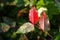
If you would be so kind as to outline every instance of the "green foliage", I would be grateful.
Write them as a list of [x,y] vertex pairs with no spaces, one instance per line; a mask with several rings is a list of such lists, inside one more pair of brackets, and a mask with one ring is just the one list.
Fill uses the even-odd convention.
[[60,40],[60,34],[58,34],[55,39],[56,40]]
[[[0,40],[19,40],[21,35],[20,33],[22,33],[23,34],[25,32],[25,35],[28,39],[30,39],[30,40],[36,40],[39,39],[39,40],[43,40],[46,39],[47,40],[49,39],[49,40],[60,40],[60,5],[58,3],[56,4],[56,2],[54,0],[38,0],[38,1],[37,0],[2,0],[0,1]],[[28,20],[28,13],[29,13],[29,10],[32,5],[36,5],[36,9],[38,10],[40,7],[46,7],[48,10],[47,10],[47,15],[48,15],[50,22],[50,31],[47,32],[52,36],[52,38],[48,34],[45,34],[43,31],[40,30],[40,29],[39,30],[37,25],[38,25],[38,23],[35,25],[35,27],[33,27],[28,25],[27,27],[23,27],[26,26],[26,25],[23,26],[22,30],[21,27],[25,23],[30,21]],[[22,14],[20,16],[17,16],[17,14]],[[35,30],[34,31],[31,31],[33,29],[35,28]],[[22,10],[22,12],[21,13],[18,12]],[[26,10],[22,10],[22,9],[26,9]],[[26,31],[30,30],[29,32]],[[56,6],[57,4],[58,6]],[[24,29],[23,29],[24,28]],[[31,31],[31,32],[30,31]],[[17,33],[16,33],[17,32]],[[23,37],[22,38],[23,38]]]

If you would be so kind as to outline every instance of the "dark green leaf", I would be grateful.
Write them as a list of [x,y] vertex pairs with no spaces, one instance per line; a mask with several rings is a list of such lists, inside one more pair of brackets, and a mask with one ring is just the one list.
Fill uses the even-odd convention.
[[16,26],[16,22],[12,19],[7,17],[3,17],[3,21],[12,27],[15,27]]

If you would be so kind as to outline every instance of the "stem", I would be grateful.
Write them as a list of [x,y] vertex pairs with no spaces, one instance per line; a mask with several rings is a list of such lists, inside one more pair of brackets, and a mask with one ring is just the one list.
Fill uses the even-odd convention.
[[53,40],[52,34],[51,36],[48,32],[44,32],[51,37]]

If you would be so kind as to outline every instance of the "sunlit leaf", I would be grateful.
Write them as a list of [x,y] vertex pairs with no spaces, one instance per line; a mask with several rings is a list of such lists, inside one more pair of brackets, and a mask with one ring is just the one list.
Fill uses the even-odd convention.
[[30,0],[30,4],[29,2],[30,6],[30,7],[34,5],[35,5],[37,0]]
[[39,0],[36,5],[37,7],[37,9],[43,6],[44,6],[44,1],[43,0]]
[[26,23],[25,23],[21,26],[20,27],[17,31],[16,33],[26,33],[30,32],[34,30],[34,25],[28,22]]
[[35,7],[32,7],[29,11],[29,20],[32,24],[36,24],[36,23],[38,20],[38,13]]

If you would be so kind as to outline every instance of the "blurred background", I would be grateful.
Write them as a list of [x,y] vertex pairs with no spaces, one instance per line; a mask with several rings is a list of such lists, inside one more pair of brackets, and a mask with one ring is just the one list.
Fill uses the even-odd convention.
[[[0,40],[60,40],[60,0],[0,0]],[[30,10],[32,5],[35,5],[37,11],[40,7],[44,7],[48,9],[46,13],[48,16],[50,22],[50,30],[48,31],[49,35],[43,32],[43,31],[38,28],[38,23],[35,25],[35,30],[27,33],[25,32],[25,33],[23,33],[24,31],[19,31],[22,30],[23,28],[22,29],[19,29],[21,25],[23,25],[24,23],[29,22],[29,18],[28,17],[29,16],[29,11]],[[18,33],[15,32],[18,31]],[[30,30],[30,28],[28,28]],[[26,29],[23,29],[26,30]],[[49,35],[51,35],[49,36]]]

